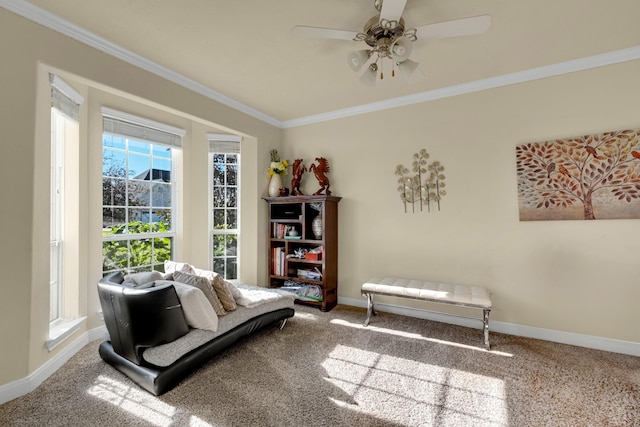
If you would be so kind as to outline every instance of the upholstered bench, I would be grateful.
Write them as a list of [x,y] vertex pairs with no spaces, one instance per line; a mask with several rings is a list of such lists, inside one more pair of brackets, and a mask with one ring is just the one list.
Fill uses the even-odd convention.
[[490,349],[489,338],[489,315],[492,305],[489,292],[484,287],[456,284],[452,284],[388,277],[381,278],[375,277],[365,282],[361,288],[361,294],[367,298],[368,306],[366,319],[364,323],[365,328],[369,324],[371,315],[375,313],[373,295],[381,295],[408,298],[430,302],[474,308],[483,310],[483,319],[484,344],[487,349]]

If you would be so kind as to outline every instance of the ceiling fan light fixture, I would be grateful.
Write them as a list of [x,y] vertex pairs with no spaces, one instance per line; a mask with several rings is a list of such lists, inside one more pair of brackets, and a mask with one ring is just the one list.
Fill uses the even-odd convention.
[[378,65],[374,62],[375,63],[371,63],[367,69],[359,79],[363,84],[373,87],[375,84],[377,76],[378,69]]
[[358,51],[353,51],[348,54],[347,58],[348,64],[352,71],[356,72],[360,71],[369,59],[370,57],[370,50],[360,50]]
[[395,62],[400,63],[408,60],[411,54],[412,50],[412,41],[405,37],[399,37],[391,44],[389,49],[389,53],[391,57]]
[[412,43],[419,39],[424,40],[455,37],[482,34],[488,30],[492,21],[490,15],[477,16],[423,25],[418,27],[406,28],[403,15],[408,0],[373,0],[374,6],[378,13],[367,20],[363,27],[362,31],[343,30],[305,26],[296,26],[291,30],[296,36],[364,42],[368,47],[364,50],[358,50],[351,52],[347,55],[347,61],[350,68],[356,73],[369,64],[360,79],[365,84],[373,86],[379,71],[380,79],[384,77],[383,70],[386,59],[391,62],[391,76],[395,77],[395,65],[404,78],[411,77],[412,81],[425,77],[418,67],[419,63],[409,60],[412,50]]

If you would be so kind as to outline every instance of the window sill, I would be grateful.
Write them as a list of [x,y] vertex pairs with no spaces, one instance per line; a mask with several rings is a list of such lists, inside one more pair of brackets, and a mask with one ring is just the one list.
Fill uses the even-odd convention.
[[86,317],[64,320],[58,323],[54,326],[50,326],[49,335],[49,339],[47,339],[45,343],[48,350],[50,352],[80,328],[81,324],[87,318]]

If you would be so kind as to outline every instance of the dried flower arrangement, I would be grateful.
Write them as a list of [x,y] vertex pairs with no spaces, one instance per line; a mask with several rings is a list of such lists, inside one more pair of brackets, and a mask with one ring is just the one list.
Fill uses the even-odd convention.
[[271,162],[268,171],[268,178],[276,174],[283,176],[287,175],[288,169],[289,164],[287,160],[281,160],[278,150],[274,149],[270,151],[270,158]]

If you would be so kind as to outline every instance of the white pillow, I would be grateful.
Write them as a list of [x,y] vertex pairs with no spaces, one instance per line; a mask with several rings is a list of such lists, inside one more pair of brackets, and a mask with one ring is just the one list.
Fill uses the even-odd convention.
[[173,284],[181,304],[187,324],[194,328],[208,330],[215,332],[218,326],[218,317],[213,308],[204,294],[199,288],[178,282],[163,280],[157,280],[155,283],[156,286],[163,284]]
[[131,273],[124,276],[123,284],[138,288],[147,288],[153,286],[154,281],[163,279],[162,273],[155,271],[150,271],[146,272]]
[[169,260],[165,260],[164,265],[165,275],[167,275],[177,271],[183,272],[189,274],[194,274],[193,266],[187,263],[176,262]]
[[232,282],[225,280],[224,281],[224,282],[227,287],[235,300],[241,299],[243,296],[236,285]]

